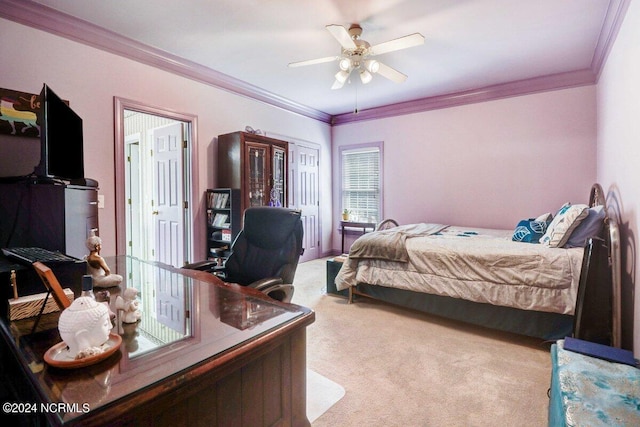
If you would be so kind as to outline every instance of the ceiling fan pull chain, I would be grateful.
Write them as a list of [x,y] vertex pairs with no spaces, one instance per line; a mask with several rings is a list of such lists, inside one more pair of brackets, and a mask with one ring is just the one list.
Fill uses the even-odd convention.
[[357,80],[355,84],[354,83],[355,91],[355,105],[354,114],[358,114],[359,110],[358,109],[358,85]]

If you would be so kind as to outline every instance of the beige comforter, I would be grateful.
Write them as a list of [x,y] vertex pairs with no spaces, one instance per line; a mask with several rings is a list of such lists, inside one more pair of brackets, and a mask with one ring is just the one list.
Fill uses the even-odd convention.
[[434,234],[446,228],[446,225],[421,223],[400,226],[372,233],[365,234],[355,241],[350,250],[349,257],[352,259],[380,259],[392,261],[406,262],[410,259],[406,246],[406,240],[409,238],[422,237]]
[[[338,291],[360,283],[392,287],[523,309],[569,314],[573,314],[583,254],[583,248],[551,248],[538,244],[512,242],[510,230],[471,229],[451,226],[435,231],[440,226],[426,224],[413,230],[432,231],[397,240],[404,243],[407,261],[397,261],[364,257],[352,257],[351,253],[335,280]],[[393,247],[390,251],[394,259],[404,251]],[[382,249],[369,249],[357,249],[367,255]],[[367,241],[385,242],[382,238],[367,237]],[[393,229],[380,233],[391,234]]]

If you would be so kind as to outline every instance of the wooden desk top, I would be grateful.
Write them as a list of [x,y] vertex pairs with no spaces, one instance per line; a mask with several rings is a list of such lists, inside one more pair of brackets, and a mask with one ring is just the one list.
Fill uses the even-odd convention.
[[138,300],[141,306],[142,318],[139,323],[116,325],[112,332],[121,334],[123,341],[119,351],[98,364],[76,369],[61,369],[48,366],[43,359],[44,352],[61,341],[57,328],[58,313],[44,315],[35,333],[31,334],[32,319],[10,322],[6,319],[0,320],[0,331],[42,401],[46,403],[62,402],[71,405],[77,404],[76,411],[47,414],[57,425],[80,421],[91,413],[107,408],[125,411],[191,379],[204,372],[222,368],[259,351],[265,343],[312,323],[315,313],[307,308],[278,302],[253,289],[225,283],[209,273],[180,269],[144,262],[126,256],[106,259],[112,271],[126,278],[120,287],[110,288],[112,310],[116,298],[127,286],[139,289]]

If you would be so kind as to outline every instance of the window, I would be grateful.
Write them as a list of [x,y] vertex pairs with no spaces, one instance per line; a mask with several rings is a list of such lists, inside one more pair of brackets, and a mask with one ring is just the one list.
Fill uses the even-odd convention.
[[340,148],[341,158],[341,181],[342,203],[341,210],[346,209],[350,211],[350,220],[378,223],[382,216],[382,142],[379,143],[348,146]]

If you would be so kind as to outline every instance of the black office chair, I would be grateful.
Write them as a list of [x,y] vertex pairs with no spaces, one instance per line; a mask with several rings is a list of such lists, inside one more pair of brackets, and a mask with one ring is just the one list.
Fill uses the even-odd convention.
[[[300,211],[276,207],[252,207],[247,209],[244,214],[244,226],[234,241],[231,248],[231,254],[225,262],[223,267],[214,269],[214,273],[219,276],[226,282],[253,287],[280,301],[290,302],[294,292],[293,281],[299,258],[303,252],[302,244],[303,230]],[[210,270],[212,265],[205,263],[198,263],[185,267],[202,270]]]

